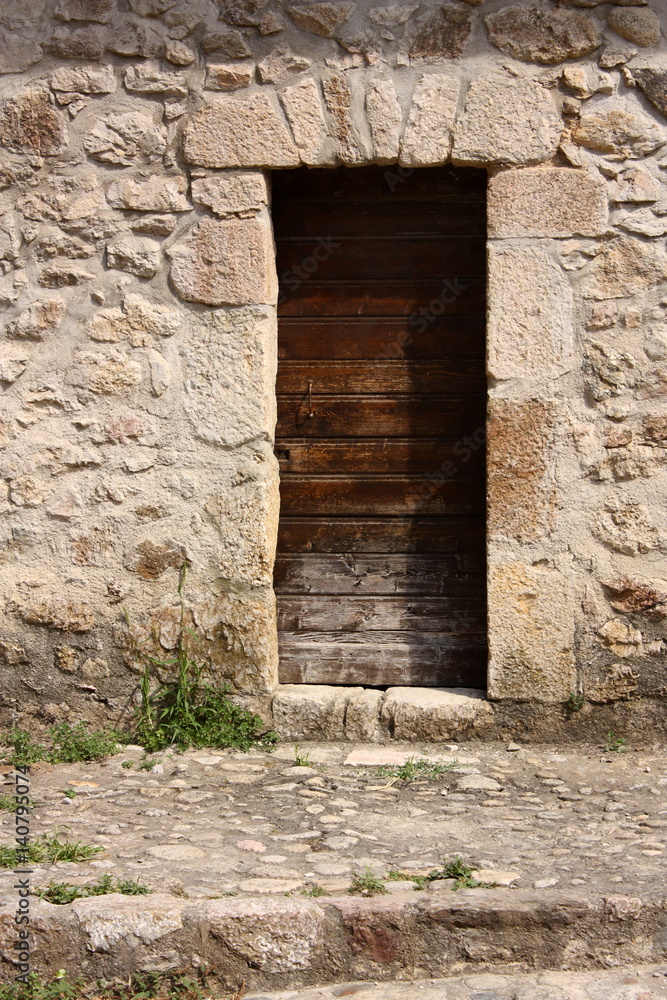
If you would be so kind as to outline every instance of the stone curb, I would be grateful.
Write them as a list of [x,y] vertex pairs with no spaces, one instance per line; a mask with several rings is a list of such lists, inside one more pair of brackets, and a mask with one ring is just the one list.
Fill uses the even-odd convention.
[[[163,893],[139,898],[112,894],[58,906],[39,900],[31,900],[32,970],[47,978],[64,967],[72,978],[123,977],[140,971],[165,972],[204,966],[215,969],[226,986],[280,990],[318,983],[436,977],[486,971],[577,970],[663,961],[667,955],[667,896],[658,894],[635,898],[617,896],[593,897],[561,891],[540,892],[508,889],[452,891],[443,887],[423,894],[415,901],[414,893],[372,898],[337,896],[317,901],[303,898],[221,898],[198,903]],[[0,899],[0,974],[5,981],[16,975],[12,965],[17,898],[6,892]]]

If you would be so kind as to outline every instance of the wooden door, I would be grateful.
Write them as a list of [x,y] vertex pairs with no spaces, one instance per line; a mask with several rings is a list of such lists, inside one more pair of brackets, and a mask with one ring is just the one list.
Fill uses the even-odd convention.
[[398,172],[398,167],[274,172],[273,209],[280,285],[277,452],[281,473],[281,511],[275,581],[278,604],[281,681],[330,684],[486,687],[485,514],[485,173],[448,167]]

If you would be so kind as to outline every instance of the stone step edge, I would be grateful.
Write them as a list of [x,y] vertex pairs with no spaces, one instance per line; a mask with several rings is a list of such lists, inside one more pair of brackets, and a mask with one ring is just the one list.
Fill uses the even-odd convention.
[[[114,894],[83,899],[61,907],[30,897],[30,968],[46,980],[64,968],[71,978],[81,977],[87,982],[145,972],[165,972],[203,967],[214,969],[227,988],[281,989],[365,979],[377,980],[435,978],[472,971],[575,970],[661,962],[667,955],[667,894],[593,896],[556,890],[492,889],[442,890],[366,898],[344,895],[313,899],[305,897],[227,897],[197,901],[160,893],[137,897]],[[0,978],[7,981],[15,977],[18,893],[0,895]]]

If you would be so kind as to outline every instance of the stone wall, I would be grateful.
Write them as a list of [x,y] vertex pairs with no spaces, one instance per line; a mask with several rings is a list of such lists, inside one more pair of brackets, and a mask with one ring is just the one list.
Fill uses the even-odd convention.
[[278,512],[277,468],[273,453],[277,289],[269,210],[271,169],[385,163],[390,186],[415,167],[451,162],[489,170],[489,494],[490,698],[501,706],[522,702],[562,705],[575,693],[593,705],[665,697],[667,602],[665,464],[667,437],[667,121],[667,12],[659,0],[508,3],[501,0],[399,3],[250,0],[0,0],[0,375],[4,404],[0,418],[2,715],[35,709],[43,718],[116,716],[130,705],[138,676],[137,644],[168,657],[178,631],[177,568],[188,560],[187,616],[218,681],[226,680],[245,701],[267,709],[278,680],[272,572]]

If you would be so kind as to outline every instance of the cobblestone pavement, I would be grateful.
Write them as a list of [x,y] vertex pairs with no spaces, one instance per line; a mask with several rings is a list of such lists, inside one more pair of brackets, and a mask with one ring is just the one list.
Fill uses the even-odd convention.
[[609,973],[544,973],[532,975],[508,976],[485,974],[412,983],[351,983],[319,988],[310,988],[297,992],[292,991],[246,995],[243,1000],[333,1000],[344,997],[358,997],[362,1000],[661,1000],[667,996],[667,967],[652,968],[616,971]]
[[[515,750],[497,744],[427,747],[394,743],[387,747],[344,744],[300,745],[299,754],[310,758],[310,766],[294,766],[294,746],[282,744],[272,754],[200,751],[159,754],[142,764],[142,749],[133,746],[104,763],[32,767],[33,833],[58,831],[74,839],[104,847],[105,853],[86,864],[62,863],[37,867],[32,877],[35,887],[53,880],[85,884],[105,872],[139,879],[154,888],[195,899],[248,894],[276,894],[345,891],[355,873],[369,868],[382,879],[391,869],[413,875],[427,873],[455,854],[477,867],[480,880],[547,891],[551,887],[633,895],[667,888],[665,837],[667,830],[667,754],[664,750],[631,748],[627,753],[607,753],[598,748],[530,746]],[[404,781],[377,773],[380,766],[418,756],[454,765],[435,780]],[[2,811],[2,843],[11,844],[14,816]],[[387,881],[389,892],[417,890],[412,881]]]

